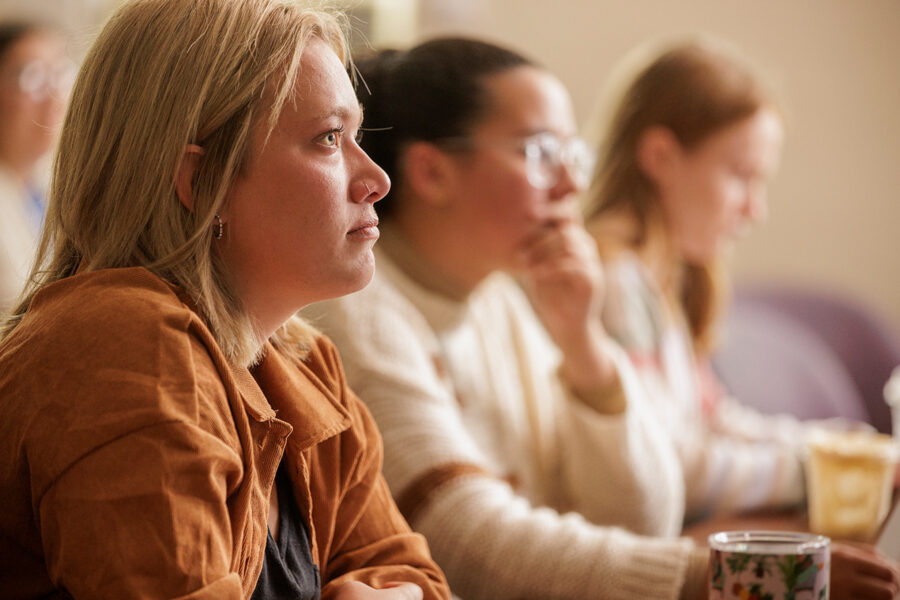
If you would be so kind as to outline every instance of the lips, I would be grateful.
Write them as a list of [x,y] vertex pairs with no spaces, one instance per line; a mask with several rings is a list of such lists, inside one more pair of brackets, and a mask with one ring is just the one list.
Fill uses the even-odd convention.
[[348,235],[357,237],[376,238],[379,236],[378,226],[379,222],[377,218],[371,218],[362,222],[348,232]]

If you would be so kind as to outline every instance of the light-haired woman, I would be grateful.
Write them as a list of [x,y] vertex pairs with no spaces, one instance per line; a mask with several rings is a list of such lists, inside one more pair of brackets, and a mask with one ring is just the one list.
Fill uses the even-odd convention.
[[[632,63],[630,77],[617,82],[622,86],[599,125],[602,139],[599,159],[586,202],[588,228],[594,235],[604,261],[607,285],[602,317],[607,330],[629,354],[647,388],[656,415],[673,440],[685,472],[687,518],[801,503],[804,497],[803,472],[800,458],[810,426],[787,416],[767,416],[743,406],[723,392],[707,362],[728,290],[722,263],[729,247],[747,228],[766,217],[766,187],[777,166],[784,134],[783,120],[777,104],[752,67],[732,48],[712,39],[699,38],[674,43],[653,53],[645,48],[643,62]],[[898,588],[897,567],[872,552],[836,545],[832,575],[833,597],[893,597]]]
[[378,234],[372,205],[388,191],[389,180],[354,141],[362,117],[344,66],[348,57],[340,27],[333,17],[277,0],[136,0],[119,9],[103,30],[78,75],[54,170],[48,218],[33,279],[4,327],[0,347],[0,547],[0,588],[6,598],[305,598],[378,599],[447,598],[450,594],[421,537],[411,532],[394,505],[382,476],[380,438],[369,415],[345,384],[340,362],[330,342],[291,315],[308,303],[357,290],[369,281],[373,268],[371,247]]

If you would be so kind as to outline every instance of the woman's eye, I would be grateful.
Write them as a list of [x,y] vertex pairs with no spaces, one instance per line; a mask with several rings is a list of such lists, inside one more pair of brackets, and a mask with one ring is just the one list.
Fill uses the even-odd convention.
[[320,143],[326,146],[335,148],[340,147],[343,128],[340,128],[329,131],[320,137]]

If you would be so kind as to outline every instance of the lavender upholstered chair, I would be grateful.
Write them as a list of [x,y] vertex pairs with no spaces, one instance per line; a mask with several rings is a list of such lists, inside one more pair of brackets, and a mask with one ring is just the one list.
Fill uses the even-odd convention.
[[891,416],[882,394],[883,388],[894,366],[900,365],[900,338],[882,319],[860,303],[836,294],[806,289],[768,287],[764,288],[738,288],[726,321],[721,347],[713,358],[714,367],[728,389],[741,401],[764,412],[788,412],[803,418],[822,418],[838,416],[869,422],[881,432],[891,433]]

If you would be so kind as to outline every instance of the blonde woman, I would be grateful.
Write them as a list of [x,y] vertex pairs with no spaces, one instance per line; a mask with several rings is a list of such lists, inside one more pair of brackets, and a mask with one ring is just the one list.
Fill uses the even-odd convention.
[[[802,503],[804,489],[800,455],[809,426],[787,416],[765,416],[724,395],[707,364],[727,287],[721,263],[726,250],[746,228],[766,217],[766,185],[777,166],[784,133],[782,117],[774,100],[742,58],[713,40],[693,40],[669,46],[642,64],[613,104],[610,118],[602,123],[603,139],[593,181],[587,195],[587,224],[597,241],[605,264],[606,286],[603,319],[607,331],[625,347],[646,386],[658,420],[669,431],[684,471],[688,518],[765,507]],[[832,598],[892,598],[898,589],[898,567],[871,551],[835,545]]]
[[48,219],[32,281],[4,328],[0,345],[0,552],[0,588],[5,598],[322,598],[395,600],[450,597],[422,537],[412,533],[395,507],[380,473],[382,446],[373,422],[345,383],[339,359],[329,341],[292,316],[303,305],[363,288],[373,274],[372,245],[378,234],[372,205],[388,191],[389,180],[354,141],[362,118],[345,67],[348,56],[335,18],[277,0],[138,0],[121,7],[104,29],[78,74],[53,176]]

